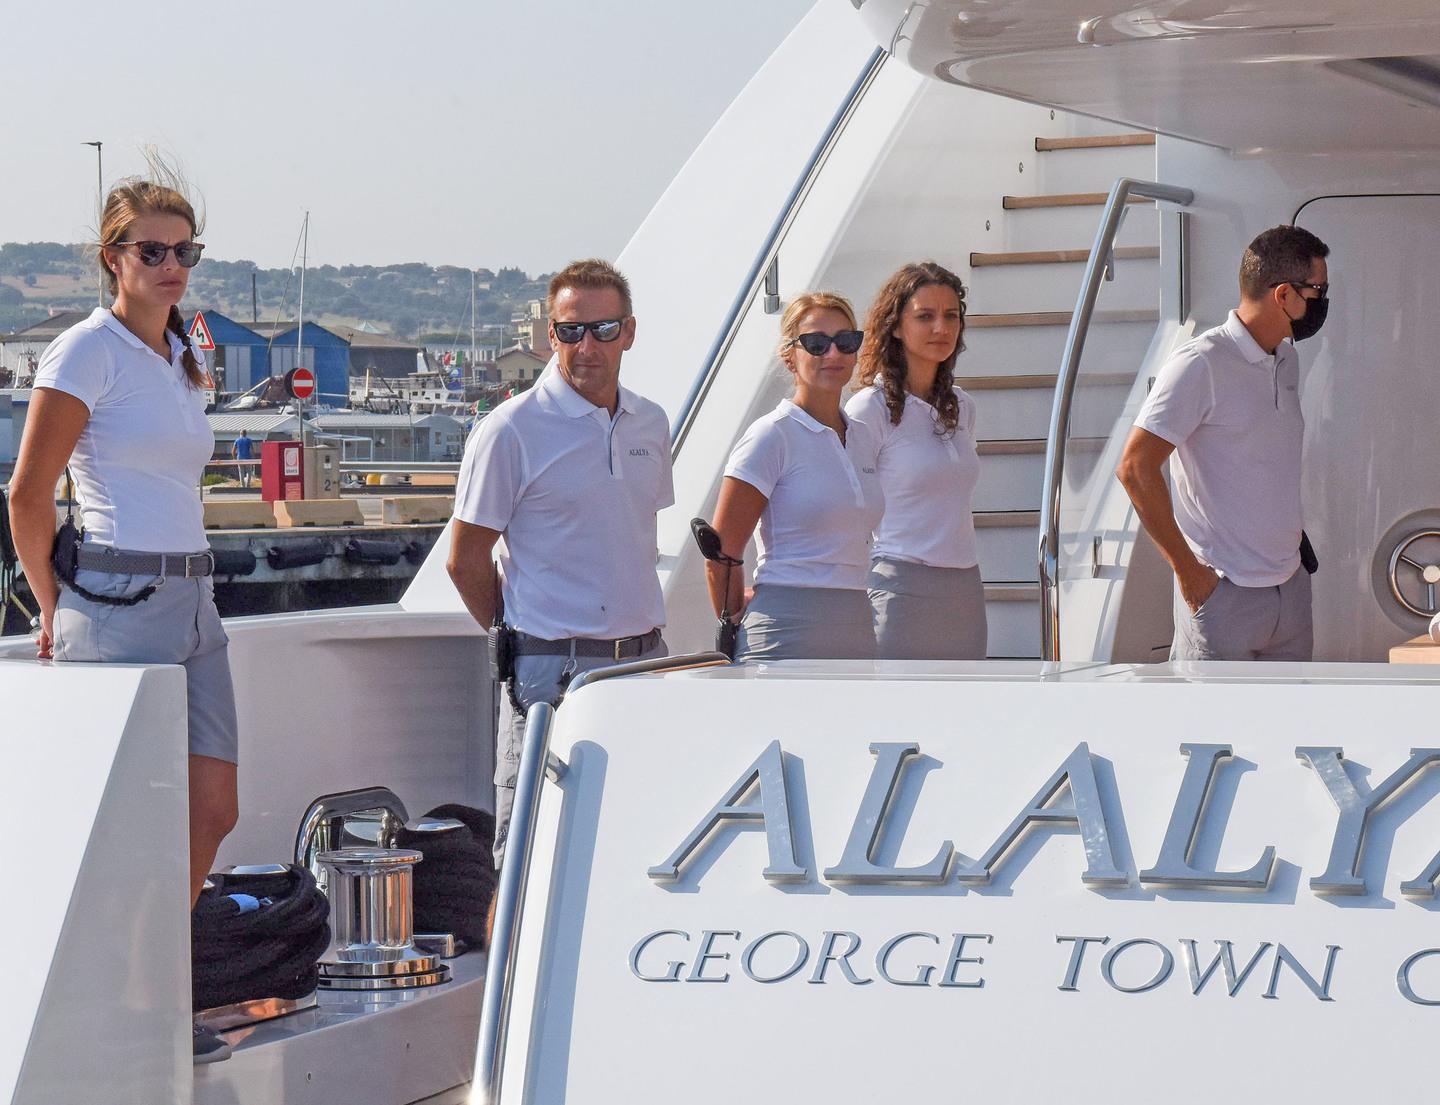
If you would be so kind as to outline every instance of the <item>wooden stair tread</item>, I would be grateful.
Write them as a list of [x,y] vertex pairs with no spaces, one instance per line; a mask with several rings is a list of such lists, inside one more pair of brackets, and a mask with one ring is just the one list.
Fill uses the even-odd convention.
[[[991,439],[977,441],[977,452],[980,456],[995,455],[1043,455],[1046,451],[1046,439],[1041,438],[1033,439]],[[1083,438],[1074,437],[1067,439],[1067,447],[1073,450],[1098,451],[1102,449],[1107,439],[1096,437]]]
[[[970,257],[971,268],[1026,264],[1055,264],[1084,263],[1089,261],[1091,252],[1088,248],[1013,252],[971,252]],[[1159,246],[1115,247],[1114,254],[1117,260],[1157,260],[1160,255]]]
[[974,524],[977,529],[991,528],[1034,527],[1038,529],[1040,517],[1040,511],[990,511],[986,512],[974,512],[972,516]]
[[[1027,326],[1069,326],[1073,312],[1065,311],[984,314],[966,314],[965,328],[993,328]],[[1097,311],[1092,317],[1094,323],[1135,323],[1158,322],[1158,312],[1153,310]]]
[[1114,135],[1086,136],[1063,138],[1035,138],[1035,150],[1039,152],[1079,149],[1114,148],[1155,145],[1156,139],[1154,133],[1128,133]]
[[[1056,385],[1058,374],[1043,374],[992,375],[955,378],[955,383],[966,391],[1019,390],[1052,390]],[[1082,372],[1077,382],[1077,387],[1096,386],[1119,386],[1132,384],[1134,378],[1133,374],[1119,373],[1098,373],[1086,374]]]
[[[1023,196],[1002,196],[1002,209],[1009,210],[1090,206],[1100,206],[1105,204],[1108,198],[1108,192],[1095,192],[1091,193],[1075,193]],[[1133,204],[1154,202],[1144,197],[1130,196],[1126,201]]]
[[1040,602],[1040,589],[1038,583],[1015,582],[1017,583],[988,583],[984,585],[984,597],[987,602]]
[[1000,439],[982,440],[977,442],[977,451],[980,456],[995,455],[1025,455],[1044,454],[1046,449],[1046,440],[1042,438],[1035,439]]

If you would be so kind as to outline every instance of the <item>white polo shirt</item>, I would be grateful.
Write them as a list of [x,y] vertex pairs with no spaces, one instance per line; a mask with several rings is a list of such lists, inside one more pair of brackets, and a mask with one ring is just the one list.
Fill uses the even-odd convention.
[[674,503],[668,424],[661,407],[621,387],[615,416],[578,395],[553,364],[531,389],[503,403],[478,423],[467,443],[457,485],[455,518],[504,533],[499,555],[506,624],[550,641],[575,637],[607,639],[643,634],[665,623],[663,599],[656,571],[658,510]]
[[[70,459],[87,541],[136,552],[194,552],[208,549],[199,486],[205,463],[212,458],[215,438],[205,415],[205,392],[190,385],[181,360],[183,345],[170,333],[171,356],[168,361],[144,344],[106,309],[96,308],[89,317],[55,338],[42,355],[32,386],[64,392],[81,400],[91,412]],[[203,354],[196,348],[194,357],[203,365]]]
[[975,441],[976,407],[972,398],[960,388],[954,389],[959,402],[959,422],[952,435],[937,434],[938,416],[929,402],[908,393],[899,425],[892,423],[883,388],[876,384],[855,394],[846,405],[846,414],[870,428],[879,440],[878,471],[885,498],[885,513],[874,535],[873,556],[944,568],[972,568],[979,562],[972,513],[972,496],[981,471]]
[[1174,353],[1163,367],[1134,424],[1177,446],[1170,470],[1176,522],[1198,557],[1234,583],[1248,587],[1275,586],[1288,580],[1299,567],[1298,549],[1301,537],[1301,465],[1304,425],[1298,390],[1299,361],[1292,344],[1283,340],[1273,356],[1264,352],[1232,310],[1225,323],[1201,334]]
[[787,399],[750,426],[732,451],[724,475],[744,481],[759,490],[768,500],[759,521],[755,583],[808,587],[865,589],[870,560],[871,534],[884,512],[884,498],[876,468],[878,444],[872,431],[862,423],[849,421],[843,446],[837,434]]

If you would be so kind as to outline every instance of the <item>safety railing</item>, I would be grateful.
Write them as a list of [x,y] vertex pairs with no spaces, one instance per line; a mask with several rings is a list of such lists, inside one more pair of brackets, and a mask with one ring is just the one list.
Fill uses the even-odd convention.
[[888,56],[883,49],[877,48],[871,55],[822,135],[765,239],[705,358],[703,366],[672,425],[672,459],[677,456],[755,298],[764,286],[777,284],[770,277],[776,264],[780,247],[801,206],[849,120]]
[[[496,1105],[500,1099],[506,1041],[514,990],[513,984],[525,904],[525,891],[532,859],[541,792],[547,770],[558,776],[565,770],[548,751],[555,708],[540,702],[528,710],[506,849],[506,861],[501,868],[494,926],[489,949],[479,1039],[479,1050],[475,1080],[477,1105]],[[630,675],[725,665],[731,661],[721,652],[705,652],[640,660],[579,673],[571,684],[567,694],[573,696],[580,688],[607,679]]]
[[[1103,281],[1115,279],[1114,243],[1133,196],[1185,207],[1192,203],[1195,195],[1191,189],[1121,177],[1112,187],[1096,234],[1068,331],[1055,390],[1048,433],[1042,492],[1039,565],[1042,659],[1060,661],[1060,604],[1061,498],[1074,392],[1087,337]],[[1186,267],[1181,257],[1178,272],[1181,285],[1177,302],[1182,305],[1188,302]]]

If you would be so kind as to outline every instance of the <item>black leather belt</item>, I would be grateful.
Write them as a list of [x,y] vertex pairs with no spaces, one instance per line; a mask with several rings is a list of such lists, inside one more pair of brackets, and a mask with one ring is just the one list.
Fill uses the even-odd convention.
[[193,553],[158,553],[130,552],[103,546],[85,544],[77,551],[76,568],[118,574],[144,575],[158,577],[205,577],[213,574],[215,561],[213,552],[209,550]]
[[658,645],[661,638],[661,630],[656,628],[644,634],[616,639],[598,639],[576,638],[553,640],[541,638],[519,631],[515,632],[515,655],[569,655],[573,652],[575,656],[598,657],[608,657],[617,662],[638,658]]

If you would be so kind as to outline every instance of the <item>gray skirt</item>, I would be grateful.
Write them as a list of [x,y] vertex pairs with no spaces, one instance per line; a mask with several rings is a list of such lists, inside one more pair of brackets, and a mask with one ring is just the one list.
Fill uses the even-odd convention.
[[983,660],[987,654],[987,626],[984,591],[978,566],[967,568],[942,568],[880,557],[872,563],[868,581],[879,658],[888,659]]
[[821,659],[872,659],[876,654],[870,606],[865,592],[857,589],[799,587],[785,585],[763,584],[757,586],[739,628],[736,658],[740,660]]

